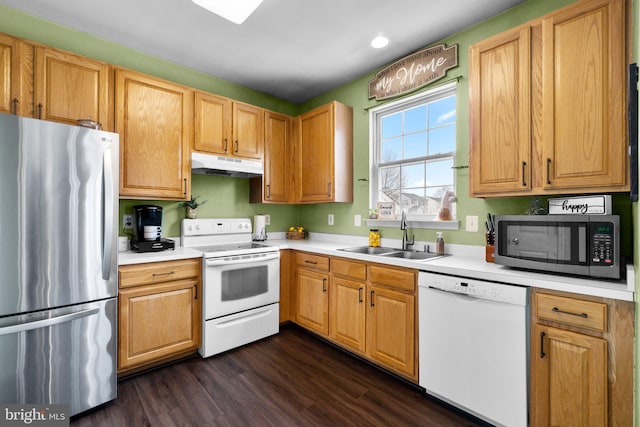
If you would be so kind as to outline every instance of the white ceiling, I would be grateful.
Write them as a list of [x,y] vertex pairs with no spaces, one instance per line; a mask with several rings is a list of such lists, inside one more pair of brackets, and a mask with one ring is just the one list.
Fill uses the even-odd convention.
[[[523,0],[265,0],[243,24],[236,25],[204,10],[189,0],[0,0],[1,4],[91,35],[129,47],[277,97],[298,104],[379,68],[454,33],[506,10]],[[390,38],[390,45],[377,51],[370,46],[371,39],[381,33]]]

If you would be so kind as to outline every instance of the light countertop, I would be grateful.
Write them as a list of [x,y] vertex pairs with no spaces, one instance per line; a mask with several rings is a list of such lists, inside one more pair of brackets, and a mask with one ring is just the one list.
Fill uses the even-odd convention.
[[[423,271],[505,283],[509,284],[563,291],[628,301],[634,301],[635,276],[632,265],[627,265],[626,278],[617,281],[593,279],[571,276],[540,273],[515,269],[485,262],[485,248],[481,246],[459,245],[446,244],[445,251],[447,256],[426,260],[411,260],[339,251],[340,248],[368,245],[368,237],[326,234],[322,233],[310,233],[309,240],[286,240],[284,233],[270,233],[268,240],[262,243],[278,246],[282,249],[293,249],[340,257],[417,269]],[[178,246],[180,239],[176,240],[176,249],[159,252],[139,253],[128,251],[119,253],[119,265],[134,264],[200,257],[201,253],[195,250]],[[391,247],[400,247],[401,243],[396,239],[383,239],[380,246]],[[434,242],[417,242],[413,247],[416,250],[424,250],[424,245],[428,245],[433,250]]]

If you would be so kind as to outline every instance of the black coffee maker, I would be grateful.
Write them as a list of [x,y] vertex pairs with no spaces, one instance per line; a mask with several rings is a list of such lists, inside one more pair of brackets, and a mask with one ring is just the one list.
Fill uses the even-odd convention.
[[133,229],[134,235],[131,244],[132,249],[137,252],[152,252],[175,248],[175,242],[170,239],[161,238],[162,226],[162,207],[153,205],[137,205],[133,207]]

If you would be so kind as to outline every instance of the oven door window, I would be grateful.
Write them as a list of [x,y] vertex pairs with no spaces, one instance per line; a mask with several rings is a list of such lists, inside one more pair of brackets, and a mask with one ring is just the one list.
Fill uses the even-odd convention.
[[241,300],[264,294],[268,292],[269,282],[268,265],[261,265],[259,266],[223,271],[221,277],[221,301],[234,301]]

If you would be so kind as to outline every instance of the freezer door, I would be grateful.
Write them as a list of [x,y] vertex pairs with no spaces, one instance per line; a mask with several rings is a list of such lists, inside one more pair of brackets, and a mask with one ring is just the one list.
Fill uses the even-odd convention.
[[116,398],[116,329],[117,299],[113,298],[106,300],[59,309],[0,319],[0,402],[8,404],[69,404],[69,415],[73,415]]
[[102,299],[115,296],[117,291],[117,222],[119,139],[117,134],[58,123],[0,114],[0,192],[2,199],[0,212],[0,317]]

